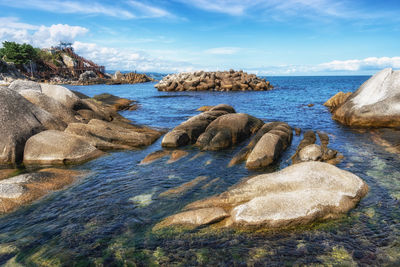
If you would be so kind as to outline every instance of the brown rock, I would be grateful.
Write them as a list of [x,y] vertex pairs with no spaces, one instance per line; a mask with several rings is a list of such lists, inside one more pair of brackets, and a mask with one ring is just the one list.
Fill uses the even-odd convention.
[[59,131],[52,130],[48,130],[35,135],[28,139],[25,146],[24,155],[24,165],[49,165],[72,164],[77,164],[88,161],[103,155],[105,154],[97,149],[89,143],[84,141],[75,135]]
[[166,190],[168,191],[163,192],[158,196],[162,197],[171,196],[180,194],[191,189],[200,183],[208,179],[208,177],[206,176],[200,176],[189,182],[185,183],[178,187],[172,189]]
[[197,146],[204,150],[218,150],[227,148],[240,142],[247,138],[254,133],[260,129],[264,123],[260,120],[254,117],[247,114],[237,113],[239,114],[233,113],[235,114],[227,114],[219,117],[209,124],[204,133],[200,135],[196,143]]
[[332,112],[333,112],[345,102],[352,94],[351,92],[343,93],[345,92],[340,92],[336,94],[327,101],[324,104],[324,106],[328,107],[331,113]]

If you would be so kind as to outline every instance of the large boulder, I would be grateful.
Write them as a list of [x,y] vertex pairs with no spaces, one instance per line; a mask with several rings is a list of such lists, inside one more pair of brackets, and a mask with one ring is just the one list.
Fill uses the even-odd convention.
[[14,80],[8,87],[9,89],[14,90],[20,93],[21,92],[25,90],[32,90],[40,92],[42,92],[42,90],[40,84],[32,81],[24,80]]
[[40,85],[43,93],[59,102],[68,108],[76,110],[80,109],[83,105],[81,99],[70,90],[65,87],[59,85],[55,85],[42,83]]
[[389,68],[381,71],[376,74],[368,80],[340,106],[333,112],[333,119],[338,121],[343,124],[351,126],[376,127],[400,127],[400,71],[394,71]]
[[225,104],[221,104],[211,108],[209,111],[207,111],[193,117],[176,127],[165,135],[162,141],[162,147],[177,147],[184,146],[190,144],[195,143],[200,135],[205,131],[209,124],[221,116],[230,113],[235,113],[235,110],[230,106]]
[[[261,226],[273,228],[307,224],[317,220],[323,220],[331,218],[336,218],[354,208],[357,204],[368,192],[368,186],[363,180],[353,174],[326,163],[316,162],[303,162],[274,173],[259,175],[246,180],[224,193],[204,200],[197,201],[186,206],[185,212],[170,216],[158,225],[163,226],[187,224],[196,226],[210,223],[214,221],[224,219],[220,225]],[[209,218],[204,213],[205,209],[212,211]]]
[[47,129],[63,130],[66,126],[63,122],[58,120],[48,112],[36,106],[27,100],[15,91],[7,88],[2,88],[0,91],[0,165],[20,163],[22,161],[25,142],[33,135]]
[[45,110],[50,113],[55,117],[64,122],[66,125],[73,122],[78,122],[77,113],[73,110],[65,106],[59,102],[52,98],[44,94],[39,91],[33,90],[24,90],[19,93],[29,101],[39,107]]
[[92,119],[88,124],[78,123],[70,123],[65,131],[68,133],[74,134],[86,137],[95,137],[111,143],[129,146],[132,147],[137,147],[146,146],[151,144],[158,139],[161,134],[160,132],[147,128],[141,127],[143,128],[136,127],[132,125],[108,122],[96,119]]
[[276,161],[284,150],[291,144],[293,133],[292,128],[287,123],[281,122],[271,122],[263,125],[252,138],[249,143],[236,154],[230,162],[229,166],[237,164],[243,161],[246,161],[246,167],[252,169],[265,167]]
[[24,159],[23,161],[25,165],[48,165],[71,164],[76,164],[88,161],[103,155],[104,153],[82,139],[75,135],[64,132],[52,130],[48,130],[35,135],[28,139],[25,146],[24,155]]
[[247,114],[239,113],[233,113],[220,116],[209,124],[204,133],[199,136],[196,143],[197,146],[204,150],[218,150],[227,148],[240,142],[247,138],[251,135],[256,132],[262,127],[264,123],[259,119],[254,117]]

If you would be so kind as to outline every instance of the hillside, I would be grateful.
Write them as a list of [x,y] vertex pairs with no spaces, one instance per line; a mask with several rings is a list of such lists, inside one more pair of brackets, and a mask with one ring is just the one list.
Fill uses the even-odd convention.
[[97,64],[90,60],[76,54],[71,44],[62,43],[58,46],[46,49],[33,48],[32,46],[25,44],[19,44],[12,42],[3,42],[3,48],[0,48],[0,84],[6,84],[11,82],[16,79],[28,79],[36,81],[43,82],[62,84],[87,85],[92,84],[132,84],[153,81],[153,79],[144,74],[139,74],[134,72],[123,74],[117,70],[114,75],[106,74],[105,67]]

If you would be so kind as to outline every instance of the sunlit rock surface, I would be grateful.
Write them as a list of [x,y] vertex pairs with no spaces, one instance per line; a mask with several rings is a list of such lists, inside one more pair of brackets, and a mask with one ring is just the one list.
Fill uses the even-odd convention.
[[256,176],[240,183],[228,191],[216,196],[189,204],[184,212],[173,215],[167,218],[159,225],[164,226],[180,224],[200,225],[209,223],[223,217],[223,211],[219,212],[220,216],[210,215],[210,219],[204,218],[204,209],[221,208],[228,214],[221,225],[228,226],[232,225],[245,226],[263,226],[272,228],[307,224],[316,220],[321,220],[338,217],[352,209],[368,192],[368,187],[365,182],[353,174],[326,163],[316,162],[304,162],[286,168],[278,172]]
[[332,118],[343,124],[351,126],[376,127],[396,127],[400,126],[400,71],[395,71],[389,68],[387,68],[377,73],[363,84],[357,91],[347,98],[347,100],[334,111]]

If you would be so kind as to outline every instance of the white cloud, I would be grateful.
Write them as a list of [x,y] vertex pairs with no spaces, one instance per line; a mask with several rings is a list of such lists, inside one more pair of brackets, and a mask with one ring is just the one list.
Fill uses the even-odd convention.
[[129,5],[135,8],[136,12],[138,12],[139,13],[141,18],[149,18],[168,17],[173,17],[173,15],[167,11],[158,7],[153,6],[144,4],[140,2],[131,0],[132,1],[128,1]]
[[17,18],[4,17],[0,17],[0,41],[14,41],[20,43],[28,43],[36,47],[50,47],[56,45],[61,41],[66,42],[72,42],[79,36],[85,35],[88,31],[88,29],[80,26],[72,26],[65,24],[54,24],[49,27],[41,25],[42,26],[33,25],[20,22]]
[[230,55],[238,53],[241,49],[242,48],[236,47],[217,47],[219,48],[214,48],[206,50],[205,49],[205,53],[209,54],[218,55]]
[[360,59],[344,60],[345,61],[336,60],[329,62],[320,64],[318,67],[320,70],[337,71],[349,71],[372,70],[376,70],[390,67],[391,68],[400,68],[400,57],[371,57],[363,59],[359,60]]
[[112,5],[108,5],[95,1],[79,1],[69,0],[71,1],[54,0],[50,1],[46,0],[0,0],[0,4],[16,8],[26,8],[46,11],[54,13],[79,14],[102,15],[123,19],[157,18],[162,17],[174,17],[171,13],[157,6],[142,3],[134,0],[124,1],[119,4],[115,1]]
[[174,72],[191,71],[197,69],[194,65],[186,62],[171,61],[159,58],[152,57],[145,52],[132,49],[118,49],[99,46],[93,43],[85,43],[76,41],[73,45],[76,52],[80,55],[106,67],[110,70],[125,70],[147,72],[153,71],[158,72]]
[[57,24],[55,25],[51,25],[50,27],[42,26],[32,35],[32,42],[34,46],[44,47],[48,47],[53,46],[59,43],[60,41],[65,42],[73,42],[77,36],[85,35],[88,31],[88,29],[78,26],[72,26],[65,24]]

